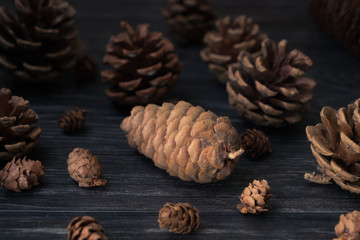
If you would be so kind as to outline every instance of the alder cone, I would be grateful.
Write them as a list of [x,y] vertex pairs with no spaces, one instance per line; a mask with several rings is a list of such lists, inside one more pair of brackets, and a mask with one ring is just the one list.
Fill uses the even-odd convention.
[[229,78],[227,85],[227,90],[229,97],[229,103],[238,113],[257,125],[261,126],[282,127],[288,124],[296,123],[301,120],[301,113],[310,108],[310,102],[312,98],[312,92],[316,85],[315,81],[305,76],[307,69],[312,66],[312,62],[310,58],[300,51],[296,49],[288,52],[286,40],[282,40],[278,44],[266,38],[261,45],[261,56],[255,57],[245,51],[241,52],[238,58],[238,62],[231,65],[228,72]]
[[139,24],[135,30],[126,22],[121,22],[121,27],[124,31],[116,36],[112,36],[109,43],[106,47],[106,54],[103,61],[114,68],[102,71],[101,75],[104,82],[112,86],[106,90],[107,96],[116,103],[123,106],[126,105],[130,106],[143,105],[161,100],[165,95],[179,79],[179,74],[182,68],[182,64],[179,60],[172,43],[167,39],[163,37],[162,33],[149,31],[150,24]]
[[330,107],[324,107],[320,114],[322,123],[319,123],[314,126],[307,126],[306,129],[307,138],[311,143],[311,150],[319,165],[319,170],[328,176],[340,186],[344,189],[354,193],[360,194],[360,105],[360,98],[355,101],[356,102],[336,110]]
[[340,221],[339,222],[335,227],[335,232],[338,237],[333,240],[359,240],[360,238],[360,212],[358,211],[354,211],[347,213],[346,215],[342,214],[340,217]]
[[70,240],[106,240],[108,239],[103,228],[98,222],[95,218],[88,216],[79,216],[75,218],[69,223],[69,224],[67,228],[69,232],[68,231],[68,235],[67,239]]
[[201,183],[207,183],[224,179],[231,174],[240,156],[228,157],[239,149],[239,139],[237,130],[232,126],[229,117],[219,117],[210,111],[206,111],[202,108],[180,100],[176,105],[169,103],[165,103],[161,106],[150,104],[145,107],[139,106],[134,107],[131,112],[131,116],[125,118],[121,124],[121,129],[127,133],[127,139],[130,146],[136,149],[147,157],[152,159],[157,167],[164,169],[172,176],[176,176],[183,180],[188,181],[192,180]]
[[200,224],[200,217],[198,209],[188,203],[176,203],[176,204],[167,202],[169,203],[165,203],[163,207],[159,212],[158,220],[160,228],[167,228],[171,232],[179,234],[186,234],[194,230],[197,230]]
[[168,7],[162,11],[166,23],[170,31],[174,36],[181,44],[198,43],[202,41],[204,36],[207,31],[211,29],[214,25],[216,16],[217,15],[212,5],[212,0],[168,0]]
[[309,0],[309,10],[311,15],[315,22],[322,30],[331,35],[345,48],[350,52],[356,56],[360,57],[360,20],[359,16],[360,10],[360,1],[354,0]]
[[0,91],[0,161],[10,161],[13,157],[18,158],[24,156],[30,152],[36,144],[41,133],[41,129],[30,125],[38,121],[38,115],[30,107],[29,101],[25,100],[21,97],[15,96],[10,97],[11,93],[10,89],[2,88]]
[[260,55],[260,48],[262,40],[266,38],[265,34],[261,32],[259,26],[254,23],[252,19],[244,15],[241,15],[234,19],[228,16],[216,21],[217,31],[210,31],[206,33],[203,41],[207,46],[200,53],[202,60],[207,63],[210,71],[218,80],[220,82],[225,84],[228,80],[227,71],[229,64],[236,62],[238,56],[241,51],[247,51],[255,56]]
[[0,7],[0,67],[8,72],[26,80],[37,81],[44,81],[53,79],[57,77],[65,70],[74,66],[76,62],[76,58],[82,51],[82,45],[78,38],[78,31],[73,25],[76,14],[76,10],[67,2],[60,0],[53,1],[35,0],[14,0],[14,6],[16,10],[16,15],[3,7]]

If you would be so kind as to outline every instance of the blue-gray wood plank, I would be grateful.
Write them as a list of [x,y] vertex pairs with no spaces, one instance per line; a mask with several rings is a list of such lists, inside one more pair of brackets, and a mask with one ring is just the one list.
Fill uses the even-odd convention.
[[[334,40],[318,31],[308,14],[306,1],[268,0],[239,1],[223,0],[214,3],[221,16],[245,14],[250,15],[273,40],[288,39],[291,48],[299,48],[313,58],[314,64],[308,75],[316,80],[318,85],[315,91],[311,109],[300,123],[281,129],[263,129],[270,137],[274,153],[256,162],[243,156],[230,179],[218,183],[201,185],[196,183],[182,181],[153,166],[153,162],[130,148],[119,126],[122,119],[129,114],[129,109],[122,109],[113,104],[104,94],[105,87],[99,79],[89,82],[77,82],[70,72],[54,83],[30,84],[15,81],[5,73],[0,74],[1,87],[10,87],[15,94],[30,100],[33,108],[40,116],[38,124],[43,131],[39,145],[28,157],[42,160],[46,173],[39,187],[23,193],[15,193],[0,189],[0,239],[66,239],[67,232],[66,227],[71,219],[79,215],[90,215],[96,217],[104,227],[110,239],[314,239],[330,239],[335,236],[333,230],[340,214],[360,208],[360,196],[343,191],[336,185],[314,185],[303,180],[303,172],[315,170],[316,162],[311,153],[304,129],[308,125],[320,121],[319,113],[323,105],[337,107],[345,106],[360,96],[360,61],[342,49]],[[88,52],[100,62],[100,69],[105,68],[101,62],[109,36],[120,31],[119,22],[124,19],[132,24],[150,21],[152,30],[160,31],[169,36],[160,12],[166,1],[144,0],[79,0],[70,2],[78,9],[77,25]],[[251,123],[241,118],[229,107],[224,86],[218,84],[199,57],[200,46],[183,48],[176,46],[184,67],[180,82],[166,98],[172,101],[182,99],[211,110],[220,115],[228,115],[239,132],[254,127]],[[108,181],[107,186],[91,189],[78,188],[67,172],[66,157],[76,146],[90,149],[101,160],[104,175]],[[191,203],[200,209],[201,217],[201,227],[197,232],[187,236],[177,236],[158,228],[157,217],[158,211],[166,201]],[[272,199],[270,212],[257,216],[242,216],[237,210],[238,196],[251,180],[263,178],[268,180],[276,197]],[[63,112],[74,105],[89,111],[85,129],[75,136],[63,135],[57,125],[57,121]],[[10,0],[2,0],[6,6],[10,6]]]

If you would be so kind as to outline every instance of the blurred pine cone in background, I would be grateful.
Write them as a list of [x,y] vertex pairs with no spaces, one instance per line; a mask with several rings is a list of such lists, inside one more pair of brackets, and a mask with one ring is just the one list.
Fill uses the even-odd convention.
[[350,52],[360,57],[360,1],[356,0],[309,0],[309,10],[316,24],[324,31],[331,35]]

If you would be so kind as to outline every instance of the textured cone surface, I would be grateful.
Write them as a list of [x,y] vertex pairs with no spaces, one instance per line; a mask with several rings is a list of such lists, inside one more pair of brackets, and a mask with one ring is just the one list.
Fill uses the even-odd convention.
[[58,76],[65,70],[75,65],[76,61],[76,56],[82,51],[82,47],[78,37],[78,31],[73,25],[74,20],[76,13],[75,9],[68,3],[61,0],[52,1],[34,0],[15,0],[14,4],[16,11],[16,15],[12,13],[3,7],[0,7],[0,67],[9,72],[23,79],[35,81],[42,81],[54,79]]
[[131,147],[136,149],[147,157],[152,159],[157,167],[164,169],[172,176],[176,176],[183,180],[187,181],[191,180],[202,183],[206,183],[224,179],[230,175],[234,169],[239,157],[229,158],[228,155],[239,149],[239,140],[237,130],[232,126],[229,117],[219,117],[210,111],[206,111],[202,108],[180,100],[176,105],[169,103],[165,103],[161,106],[150,104],[145,107],[139,106],[134,107],[131,112],[131,116],[125,118],[121,124],[121,129],[127,133],[128,142]]
[[19,159],[13,158],[13,160],[7,163],[4,168],[0,172],[0,184],[5,188],[17,192],[21,192],[22,190],[26,190],[30,189],[34,186],[40,185],[38,181],[44,176],[44,169],[40,161],[36,160],[36,161],[31,160],[24,157],[23,159]]
[[78,60],[75,66],[75,72],[77,79],[84,80],[89,80],[93,78],[97,75],[97,61],[92,57],[90,56],[86,56]]
[[204,41],[207,46],[200,53],[202,60],[207,63],[210,71],[221,83],[225,83],[228,81],[227,70],[229,64],[236,62],[237,57],[241,51],[247,51],[255,56],[259,55],[261,43],[266,37],[266,35],[260,32],[259,26],[253,22],[253,20],[246,16],[242,15],[234,19],[233,19],[228,16],[216,21],[217,31],[211,31],[207,32],[204,38]]
[[360,20],[359,16],[360,12],[360,1],[356,0],[309,0],[309,9],[312,16],[316,24],[324,31],[331,35],[344,47],[349,51],[360,58]]
[[29,153],[36,144],[42,130],[38,127],[33,127],[30,125],[38,121],[38,115],[34,111],[30,109],[30,105],[29,101],[25,100],[21,97],[15,96],[10,97],[11,93],[10,89],[2,88],[0,91],[0,160],[9,161],[14,157],[18,158],[24,156]]
[[237,205],[238,210],[242,213],[245,214],[259,214],[259,213],[268,211],[269,206],[268,203],[270,197],[271,199],[272,195],[270,194],[271,190],[266,180],[255,180],[251,183],[249,183],[249,186],[244,189],[239,198],[241,203]]
[[150,24],[139,24],[135,30],[125,22],[121,22],[121,27],[124,31],[117,35],[110,38],[110,41],[106,48],[107,53],[104,58],[104,62],[114,68],[112,69],[104,70],[101,74],[103,81],[112,86],[106,92],[107,96],[119,105],[126,105],[130,106],[143,105],[161,100],[164,96],[178,80],[182,65],[178,58],[173,45],[169,40],[163,37],[161,33],[149,31]]
[[162,11],[166,23],[170,31],[178,41],[182,44],[194,43],[198,43],[202,41],[205,33],[213,27],[215,22],[216,14],[213,8],[212,4],[212,0],[168,0],[168,7]]
[[356,99],[355,103],[349,104],[347,108],[345,107],[336,110],[330,107],[324,107],[320,114],[322,122],[317,124],[314,126],[307,126],[306,131],[307,137],[311,144],[311,149],[319,165],[319,170],[334,180],[338,185],[344,189],[360,195],[360,105],[360,99]]
[[360,238],[360,212],[358,211],[355,211],[351,212],[346,214],[346,215],[342,214],[340,217],[340,221],[339,222],[335,227],[335,232],[338,238],[333,239],[336,240],[359,240]]
[[179,203],[175,204],[171,203],[165,203],[163,207],[159,212],[158,220],[160,228],[167,228],[171,232],[179,234],[186,234],[198,228],[200,224],[200,217],[198,209],[190,204],[186,203]]
[[61,128],[64,133],[74,133],[82,128],[84,125],[87,114],[87,110],[81,110],[77,108],[74,109],[76,110],[70,110],[65,112],[61,118],[59,120],[59,127]]
[[310,108],[310,102],[312,98],[312,92],[316,84],[314,80],[305,77],[305,72],[312,64],[311,59],[303,53],[296,49],[288,52],[286,40],[282,40],[278,44],[266,38],[261,45],[261,56],[255,57],[245,51],[241,52],[238,58],[238,62],[231,65],[228,72],[229,78],[227,85],[227,89],[230,105],[241,115],[260,126],[282,127],[284,125],[297,122],[301,120],[301,113]]
[[84,216],[80,217],[80,216],[73,219],[68,226],[68,240],[106,240],[108,239],[105,234],[105,232],[103,228],[98,222],[95,218],[88,216]]
[[240,143],[241,147],[246,153],[249,157],[256,159],[262,156],[267,153],[271,153],[272,151],[269,138],[261,131],[256,129],[250,130],[249,129],[240,135]]
[[97,157],[92,154],[89,150],[81,148],[75,148],[69,155],[67,162],[68,166],[68,171],[70,175],[74,180],[78,182],[79,187],[88,187],[101,186],[106,184],[106,180],[101,178],[102,173],[101,172],[101,166],[99,161]]

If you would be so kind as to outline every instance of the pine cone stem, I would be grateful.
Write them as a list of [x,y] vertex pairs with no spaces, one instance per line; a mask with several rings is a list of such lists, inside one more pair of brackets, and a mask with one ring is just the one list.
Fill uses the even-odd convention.
[[228,155],[228,158],[231,159],[235,159],[241,156],[245,151],[243,148],[240,148],[240,149],[234,152],[230,152]]
[[323,173],[319,173],[313,172],[311,173],[305,173],[304,175],[304,179],[311,182],[319,184],[332,184],[332,180],[331,177]]

